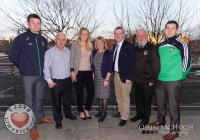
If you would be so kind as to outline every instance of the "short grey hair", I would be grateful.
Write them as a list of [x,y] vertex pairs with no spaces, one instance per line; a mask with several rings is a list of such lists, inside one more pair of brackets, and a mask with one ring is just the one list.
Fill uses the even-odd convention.
[[137,33],[142,31],[146,33],[147,36],[148,34],[148,33],[145,29],[141,28],[142,29],[137,30],[136,34],[137,36]]
[[58,35],[64,35],[66,39],[66,35],[62,32],[58,32],[56,35],[56,39]]

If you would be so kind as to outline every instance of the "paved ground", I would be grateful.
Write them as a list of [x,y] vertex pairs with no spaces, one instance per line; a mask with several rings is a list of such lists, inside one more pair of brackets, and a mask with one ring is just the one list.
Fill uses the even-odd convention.
[[[63,123],[63,128],[60,130],[55,129],[55,123],[49,124],[42,124],[38,125],[38,129],[40,137],[40,140],[161,140],[163,135],[168,132],[165,128],[162,132],[160,126],[157,132],[154,128],[156,134],[142,134],[142,131],[137,128],[139,121],[135,122],[135,123],[128,121],[124,127],[118,127],[119,118],[115,118],[111,117],[111,111],[103,123],[98,123],[98,119],[93,117],[93,119],[84,121],[78,118],[75,122],[68,119],[64,119],[62,123]],[[186,113],[182,112],[181,120],[181,124],[184,125],[184,130],[181,131],[181,136],[176,140],[200,140],[200,121],[199,112],[193,112],[192,115],[187,115],[191,112]],[[0,118],[0,140],[30,140],[29,133],[22,135],[17,135],[13,134],[6,129],[4,125],[3,118]],[[156,117],[156,111],[152,111],[151,121],[155,121]],[[167,124],[165,125],[169,125],[169,115],[166,116]],[[45,114],[50,116],[51,112]],[[131,112],[132,117],[135,112]],[[188,130],[190,125],[192,130]],[[97,112],[93,112],[92,117],[95,113]],[[148,129],[145,129],[146,133]]]

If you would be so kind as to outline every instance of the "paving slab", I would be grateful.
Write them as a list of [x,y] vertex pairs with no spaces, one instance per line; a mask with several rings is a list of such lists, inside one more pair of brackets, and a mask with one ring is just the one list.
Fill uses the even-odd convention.
[[92,116],[92,119],[90,119],[82,120],[79,116],[78,119],[78,129],[86,129],[95,128],[99,128],[99,124],[97,120],[96,120],[94,116]]
[[99,140],[100,134],[99,133],[99,129],[97,128],[89,128],[87,129],[79,129],[75,130],[75,135],[74,136],[76,140]]
[[[89,120],[82,120],[79,116],[77,120],[73,121],[69,119],[63,118],[62,125],[63,123],[63,128],[59,130],[55,128],[55,123],[43,124],[38,125],[39,140],[161,140],[163,135],[165,135],[168,131],[162,131],[160,126],[157,131],[152,132],[148,129],[140,130],[136,127],[140,123],[140,119],[136,122],[130,122],[129,119],[124,127],[118,127],[119,118],[115,118],[110,116],[107,116],[104,122],[99,123],[97,118],[92,115],[93,119]],[[180,131],[180,136],[176,140],[200,140],[200,116],[181,116],[181,125],[185,126],[185,131],[184,129]],[[0,118],[0,140],[31,140],[29,133],[22,135],[16,135],[7,130],[4,125],[3,118]],[[170,117],[166,115],[166,125],[169,125],[170,121]],[[151,122],[156,120],[156,116],[150,116],[150,122]],[[49,114],[47,117],[52,118]],[[190,128],[187,127],[190,126]]]

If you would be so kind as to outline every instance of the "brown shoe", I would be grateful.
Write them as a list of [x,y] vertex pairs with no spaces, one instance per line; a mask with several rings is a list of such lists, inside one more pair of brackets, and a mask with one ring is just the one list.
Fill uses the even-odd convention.
[[39,138],[39,137],[38,133],[36,129],[32,130],[30,132],[30,137],[34,140],[38,140]]
[[157,127],[158,126],[162,126],[160,125],[165,126],[165,123],[160,123],[157,121],[150,123],[148,125]]
[[179,137],[179,134],[175,134],[170,132],[170,133],[167,134],[162,137],[164,140],[173,140],[178,137]]
[[55,121],[53,119],[45,118],[44,119],[37,122],[37,124],[48,123],[53,123]]

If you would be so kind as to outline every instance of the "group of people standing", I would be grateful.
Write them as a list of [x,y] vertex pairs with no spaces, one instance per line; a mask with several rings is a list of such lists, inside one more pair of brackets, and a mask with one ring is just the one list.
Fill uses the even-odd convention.
[[[82,28],[78,34],[77,40],[73,42],[70,48],[65,47],[67,40],[64,33],[57,33],[55,40],[55,46],[47,50],[47,42],[45,38],[41,36],[40,30],[41,28],[41,18],[35,14],[30,14],[27,19],[28,31],[16,37],[13,42],[9,55],[10,60],[18,67],[22,78],[24,93],[24,100],[25,104],[32,108],[36,116],[37,120],[30,133],[31,139],[38,139],[37,124],[56,122],[56,129],[62,129],[62,109],[66,117],[74,121],[78,118],[72,114],[71,105],[72,82],[74,84],[79,115],[82,120],[92,119],[90,112],[94,96],[98,97],[99,107],[99,112],[94,116],[99,118],[97,122],[103,122],[108,112],[106,112],[108,99],[110,96],[110,82],[111,74],[114,73],[114,80],[116,100],[118,104],[118,112],[112,116],[121,118],[118,126],[124,126],[129,118],[130,112],[130,93],[133,81],[135,88],[136,108],[137,114],[129,120],[135,122],[140,119],[142,120],[138,126],[140,128],[144,128],[149,122],[151,111],[151,103],[154,92],[156,88],[156,96],[158,108],[158,112],[157,121],[149,124],[153,126],[165,125],[166,106],[168,100],[170,109],[171,117],[170,125],[180,125],[180,119],[179,98],[182,82],[190,68],[190,55],[188,45],[176,36],[178,29],[178,23],[174,21],[169,21],[165,27],[165,32],[166,40],[156,47],[148,41],[148,35],[146,31],[142,29],[138,30],[136,34],[136,39],[138,47],[124,40],[124,30],[121,26],[114,29],[114,37],[116,42],[113,46],[113,52],[107,50],[107,44],[105,39],[101,36],[96,38],[94,49],[90,39],[90,34],[88,29]],[[53,115],[54,119],[45,118],[43,111],[43,98],[45,91],[46,81],[51,89],[52,95]],[[172,127],[169,134],[165,135],[163,139],[173,139],[177,137],[180,130],[176,127]],[[83,106],[83,87],[85,86],[87,93],[85,104]]]

